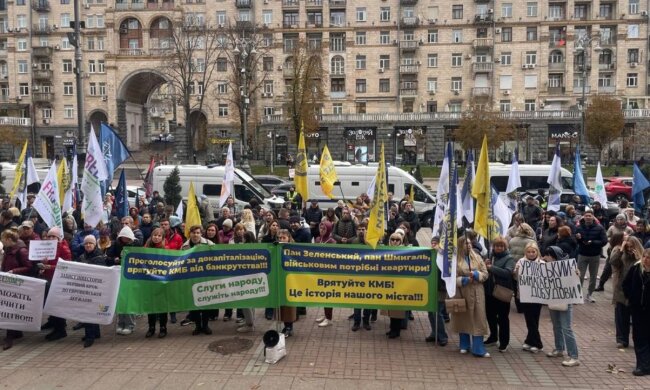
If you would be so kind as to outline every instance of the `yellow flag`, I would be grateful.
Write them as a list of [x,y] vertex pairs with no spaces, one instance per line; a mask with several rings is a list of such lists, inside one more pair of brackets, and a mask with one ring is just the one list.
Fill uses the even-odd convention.
[[13,185],[10,194],[10,199],[12,199],[15,194],[19,189],[22,178],[24,172],[25,164],[26,153],[28,144],[28,141],[26,140],[23,147],[17,163]]
[[194,189],[193,182],[190,182],[190,186],[188,195],[187,208],[185,214],[185,228],[184,232],[186,237],[189,238],[190,234],[190,227],[197,225],[201,225],[201,219]]
[[64,196],[69,188],[69,177],[67,163],[65,156],[61,161],[57,171],[57,181],[59,185],[58,187],[59,191],[59,196],[60,204],[62,205],[64,200]]
[[320,172],[319,172],[322,191],[326,195],[331,199],[333,196],[332,192],[335,184],[338,180],[334,164],[327,146],[325,146],[323,150],[320,162]]
[[296,159],[296,164],[295,168],[294,181],[296,191],[301,195],[303,203],[309,199],[308,190],[308,179],[307,174],[308,168],[306,150],[305,146],[304,135],[301,130],[299,138],[298,151]]
[[477,200],[474,222],[474,230],[484,237],[489,239],[488,235],[489,211],[491,204],[490,175],[489,170],[487,137],[484,136],[475,178],[472,187],[471,196]]
[[384,153],[384,146],[382,141],[378,170],[376,174],[375,183],[375,189],[370,211],[370,216],[366,236],[366,242],[374,249],[376,248],[379,241],[383,238],[386,226],[385,213],[384,211],[385,205],[388,199],[387,194],[386,167]]

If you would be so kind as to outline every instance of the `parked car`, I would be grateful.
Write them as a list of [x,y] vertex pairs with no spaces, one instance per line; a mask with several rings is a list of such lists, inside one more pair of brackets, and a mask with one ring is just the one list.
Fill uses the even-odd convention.
[[259,182],[266,188],[270,191],[275,187],[282,184],[290,183],[289,181],[280,177],[273,175],[257,175],[256,174],[255,179]]
[[288,182],[283,184],[282,184],[275,187],[271,190],[271,193],[276,196],[281,198],[286,199],[286,195],[290,188],[295,186],[293,182]]
[[139,196],[144,196],[146,192],[145,188],[136,186],[131,186],[127,185],[127,194],[129,205],[129,207],[135,207],[136,201],[136,194]]
[[611,177],[604,179],[605,185],[606,194],[608,199],[613,201],[618,202],[623,199],[627,199],[629,202],[632,198],[633,177]]

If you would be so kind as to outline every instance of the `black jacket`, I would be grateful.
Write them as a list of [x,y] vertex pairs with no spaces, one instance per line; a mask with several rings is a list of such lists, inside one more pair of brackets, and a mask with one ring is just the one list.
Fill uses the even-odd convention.
[[103,253],[100,249],[96,247],[94,251],[90,253],[86,252],[79,256],[78,261],[83,263],[90,264],[94,265],[107,266],[107,256],[103,254]]
[[628,301],[628,304],[632,310],[640,310],[646,312],[646,313],[650,311],[650,272],[641,272],[642,266],[640,262],[639,262],[632,266],[623,281],[622,286],[624,294]]
[[489,273],[489,276],[485,283],[485,293],[491,295],[495,284],[511,289],[513,289],[513,272],[515,264],[515,261],[508,251],[507,251],[499,255],[495,254],[492,257],[492,266],[488,269]]
[[311,243],[312,241],[312,236],[310,230],[306,228],[302,227],[295,231],[291,231],[292,236],[295,242],[298,243]]
[[566,254],[571,258],[575,258],[577,255],[577,249],[578,245],[574,237],[567,237],[560,239],[558,238],[556,245],[561,248],[564,252]]
[[596,256],[602,254],[602,249],[607,243],[606,233],[603,227],[595,222],[590,225],[585,224],[583,220],[578,228],[577,227],[576,236],[580,234],[580,239],[577,239],[578,245],[578,254],[585,256]]

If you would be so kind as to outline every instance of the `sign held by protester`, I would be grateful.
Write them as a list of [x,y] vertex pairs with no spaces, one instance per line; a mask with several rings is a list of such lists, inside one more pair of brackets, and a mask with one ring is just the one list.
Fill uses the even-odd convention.
[[44,280],[8,273],[0,272],[0,329],[6,329],[20,331],[40,331],[43,311],[43,303],[45,292],[46,281]]
[[567,260],[560,260],[544,263],[539,263],[531,261],[524,261],[520,269],[518,278],[520,298],[521,302],[529,303],[552,304],[583,304],[583,295],[579,276],[577,272],[577,263],[576,259],[569,259]]
[[108,267],[66,261],[59,258],[45,306],[44,312],[48,314],[85,323],[107,325],[112,323],[115,312],[117,298],[120,282],[120,266]]
[[52,240],[31,240],[29,246],[29,255],[28,257],[30,261],[36,261],[51,260],[56,258],[57,247],[58,245],[58,241]]

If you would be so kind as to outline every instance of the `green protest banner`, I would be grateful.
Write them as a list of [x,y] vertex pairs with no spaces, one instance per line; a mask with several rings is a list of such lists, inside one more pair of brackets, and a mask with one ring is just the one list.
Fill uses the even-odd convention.
[[316,306],[435,311],[437,307],[437,268],[435,264],[435,252],[429,248],[413,247],[402,248],[390,247],[379,247],[374,250],[367,246],[351,245],[283,244],[280,248],[281,275],[279,285],[281,291],[280,304],[287,306]]
[[243,308],[276,307],[277,303],[277,276],[277,267],[273,267],[272,254],[277,250],[273,245],[263,244],[238,244],[234,245],[199,246],[183,251],[178,251],[144,248],[127,247],[122,257],[122,274],[117,306],[117,312],[135,314],[172,312],[233,307]]

